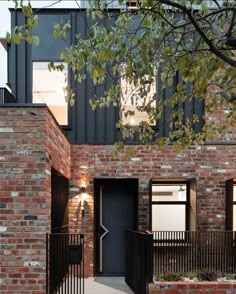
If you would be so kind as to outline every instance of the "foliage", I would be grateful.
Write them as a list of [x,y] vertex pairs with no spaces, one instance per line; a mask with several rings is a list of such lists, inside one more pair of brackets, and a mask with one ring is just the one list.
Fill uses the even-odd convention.
[[182,273],[168,272],[162,273],[155,275],[154,280],[159,281],[175,282],[176,281],[213,281],[222,280],[220,281],[227,280],[235,280],[236,278],[236,274],[230,273],[220,273],[219,271],[208,269],[203,269],[196,272]]
[[203,269],[197,273],[197,276],[200,281],[217,281],[217,280],[220,276],[219,271],[212,270],[208,269]]
[[11,34],[8,31],[6,34],[6,38],[9,43],[12,39],[12,41],[17,44],[20,44],[22,40],[24,40],[29,43],[37,46],[39,43],[39,37],[35,35],[33,35],[32,31],[34,27],[38,26],[38,16],[33,14],[33,10],[29,1],[28,5],[24,5],[21,1],[14,0],[15,5],[15,9],[16,9],[20,8],[25,16],[26,18],[25,24],[22,26],[18,26],[14,27]]
[[225,277],[226,281],[227,279],[230,280],[236,280],[236,273],[226,273],[222,276]]
[[177,281],[181,281],[183,276],[183,274],[182,273],[168,272],[164,272],[166,273],[156,275],[155,280],[160,281],[173,281],[173,282]]
[[[90,7],[87,11],[87,16],[93,24],[89,27],[87,36],[83,39],[78,35],[76,44],[63,49],[61,56],[62,61],[68,63],[74,75],[75,85],[90,77],[93,81],[94,86],[103,85],[106,90],[102,96],[95,95],[90,101],[92,108],[113,106],[118,108],[120,112],[120,118],[115,125],[121,130],[124,138],[137,138],[144,143],[150,142],[160,146],[170,143],[175,145],[177,149],[193,144],[201,144],[213,134],[223,130],[229,123],[232,127],[236,122],[236,2],[232,1],[206,0],[136,0],[136,9],[131,9],[125,0],[119,0],[120,10],[108,10],[115,0],[106,1],[105,0],[90,1]],[[12,34],[7,33],[7,39],[19,44],[21,40],[37,45],[39,41],[32,33],[33,27],[37,25],[37,11],[33,13],[30,3],[24,6],[21,1],[13,0],[26,16],[26,22],[25,26],[14,28]],[[206,100],[206,122],[200,134],[195,132],[193,125],[199,121],[197,114],[185,120],[183,110],[178,108],[178,104],[194,99]],[[152,126],[160,119],[166,106],[170,106],[174,109],[170,122],[171,131],[168,138],[160,138]],[[229,109],[226,125],[216,125],[212,122],[207,120],[207,115],[211,115],[221,107],[225,102]],[[151,92],[157,76],[161,76],[161,83],[157,86],[164,88],[175,87],[175,92],[166,100],[157,92]],[[65,24],[56,24],[53,34],[55,38],[61,37],[63,40],[70,28],[70,23]],[[131,120],[138,113],[143,113],[143,119],[134,125],[127,123],[127,118]],[[126,90],[120,86],[123,80],[126,84]],[[135,110],[129,108],[130,103],[135,106]],[[70,93],[72,101],[75,96]],[[176,72],[180,78],[176,80]],[[81,72],[86,68],[86,74]],[[50,68],[55,69],[52,64]]]

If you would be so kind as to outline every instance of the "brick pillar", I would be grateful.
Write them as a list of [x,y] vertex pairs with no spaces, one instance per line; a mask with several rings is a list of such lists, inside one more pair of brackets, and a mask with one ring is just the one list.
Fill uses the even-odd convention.
[[[51,224],[51,165],[58,169],[67,176],[69,176],[69,144],[52,117],[48,112],[46,107],[10,107],[2,106],[0,110],[0,225],[0,237],[1,247],[0,254],[1,258],[0,271],[0,293],[28,293],[41,294],[46,293],[46,232],[50,232]],[[62,160],[62,154],[66,157]],[[60,140],[60,144],[56,143]]]

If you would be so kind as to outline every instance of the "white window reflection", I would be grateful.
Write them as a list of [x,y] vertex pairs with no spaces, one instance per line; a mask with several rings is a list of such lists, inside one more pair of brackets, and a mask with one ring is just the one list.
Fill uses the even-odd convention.
[[[67,84],[67,69],[66,65],[64,71],[48,71],[48,62],[33,62],[33,103],[46,103],[60,125],[68,125],[68,106],[65,97],[64,89]],[[61,63],[55,63],[56,65]]]
[[[133,84],[129,84],[125,78],[126,77],[121,77],[121,119],[124,125],[125,124],[134,125],[138,125],[143,121],[147,122],[151,125],[155,125],[157,123],[155,122],[151,122],[148,115],[146,111],[142,111],[138,110],[138,106],[142,106],[144,98],[138,97],[137,92],[138,86],[134,86]],[[152,101],[153,99],[154,94],[155,96],[156,90],[156,83],[155,81],[151,84],[150,89],[150,91],[146,97],[145,98],[145,104],[152,102],[151,105],[154,108],[156,108],[156,101]],[[132,114],[124,115],[129,111],[134,113],[131,115]]]
[[173,184],[170,183],[166,184],[153,184],[152,187],[152,231],[186,231],[187,214],[186,216],[187,208],[187,184],[183,183],[184,184]]

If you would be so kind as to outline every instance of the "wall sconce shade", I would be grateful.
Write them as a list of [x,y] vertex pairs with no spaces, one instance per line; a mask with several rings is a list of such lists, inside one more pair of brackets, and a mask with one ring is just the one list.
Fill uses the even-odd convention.
[[86,188],[85,186],[81,186],[80,189],[80,198],[82,202],[82,211],[81,209],[82,217],[86,216],[85,215],[85,210],[84,205],[85,207],[85,202],[87,198],[88,194],[87,196]]

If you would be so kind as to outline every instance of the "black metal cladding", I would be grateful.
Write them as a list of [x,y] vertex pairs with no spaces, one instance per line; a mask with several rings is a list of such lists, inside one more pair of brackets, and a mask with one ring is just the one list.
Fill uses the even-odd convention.
[[[181,110],[183,113],[183,123],[185,123],[187,119],[192,117],[194,114],[198,115],[199,121],[191,126],[196,132],[200,132],[203,126],[204,122],[203,116],[204,114],[204,100],[195,98],[191,100],[187,100],[184,102],[179,101],[178,104],[174,108],[169,106],[164,106],[164,110],[162,116],[159,121],[158,124],[159,135],[165,137],[169,136],[169,132],[174,130],[170,124],[172,115],[174,110]],[[173,82],[173,86],[168,87],[164,88],[162,86],[162,82],[160,76],[160,72],[157,78],[158,90],[157,88],[158,94],[163,99],[163,103],[169,99],[175,93],[177,84],[181,79],[180,74],[177,72]],[[186,95],[190,91],[191,85],[190,83],[186,88]]]
[[6,88],[0,87],[0,104],[12,103],[16,103],[16,99],[15,98]]
[[[85,37],[88,31],[91,20],[86,15],[85,11],[79,10],[65,10],[55,9],[46,10],[38,11],[39,17],[39,26],[34,30],[41,38],[40,44],[37,48],[23,42],[19,45],[11,44],[9,47],[9,53],[8,58],[9,68],[8,81],[11,85],[12,93],[17,99],[17,103],[32,103],[32,61],[42,61],[59,60],[60,51],[63,47],[76,43],[76,34],[80,34],[81,38]],[[71,143],[84,144],[112,144],[117,141],[122,141],[121,132],[114,127],[119,115],[117,108],[112,106],[94,111],[89,104],[89,100],[95,93],[98,94],[104,92],[104,86],[94,88],[90,78],[88,78],[75,88],[76,96],[75,105],[69,108],[69,121],[68,126],[63,126],[63,130]],[[71,22],[71,30],[66,42],[60,40],[54,40],[49,29],[52,30],[54,23],[62,20],[67,21],[69,18]],[[194,98],[192,101],[186,102],[178,106],[182,108],[186,118],[195,113],[202,117],[204,111],[203,102]],[[165,107],[163,117],[158,121],[156,130],[160,136],[167,136],[170,131],[170,123],[169,119],[172,112],[171,108]],[[20,11],[11,10],[11,23],[12,27],[23,24],[24,22],[24,17]],[[157,79],[157,85],[159,93],[164,99],[168,99],[174,91],[174,87],[170,87],[166,89],[161,89],[159,76]],[[204,122],[200,119],[200,122],[194,126],[195,130],[200,131]],[[71,72],[69,72],[69,81],[72,82]],[[133,140],[126,143],[135,143]]]

